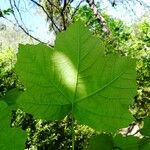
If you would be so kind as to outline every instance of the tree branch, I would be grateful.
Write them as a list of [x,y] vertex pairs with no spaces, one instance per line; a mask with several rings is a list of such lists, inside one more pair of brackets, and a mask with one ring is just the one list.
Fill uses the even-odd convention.
[[[47,16],[47,18],[49,18],[56,29],[60,32],[61,31],[58,26],[57,26],[53,20],[52,16],[50,16],[42,5],[38,3],[34,0],[29,0],[41,8],[43,11]],[[54,28],[52,29],[56,32]]]
[[20,11],[16,4],[15,0],[13,0],[14,6],[16,9],[19,15],[21,21],[26,31],[28,32],[28,30],[25,25],[22,18]]
[[53,7],[54,6],[58,11],[59,9],[59,8],[49,0],[47,0],[50,6]]
[[[15,24],[10,20],[5,17],[4,17],[7,21],[11,22],[15,27],[16,25],[17,24],[20,29],[27,35],[33,39],[39,42],[50,46],[50,47],[54,47],[54,46],[48,43],[46,43],[37,38],[32,35],[25,29],[23,29],[25,28],[20,25],[14,12],[12,12],[13,15],[16,22],[16,24]],[[12,11],[13,9],[13,7],[12,0],[9,0]]]
[[62,21],[63,23],[63,27],[65,31],[66,29],[66,24],[64,12],[67,6],[67,0],[64,0],[64,2],[62,10],[60,14],[61,14]]
[[86,1],[89,5],[93,12],[98,22],[102,28],[102,31],[107,34],[110,34],[110,31],[104,18],[100,12],[99,12],[94,0],[86,0]]

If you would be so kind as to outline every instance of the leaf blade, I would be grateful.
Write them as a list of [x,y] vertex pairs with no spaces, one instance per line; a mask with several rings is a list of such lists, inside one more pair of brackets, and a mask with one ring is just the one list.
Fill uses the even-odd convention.
[[69,27],[67,31],[59,34],[56,40],[55,48],[51,49],[41,44],[36,46],[28,45],[20,47],[16,69],[27,89],[18,100],[19,105],[26,111],[32,113],[38,117],[49,119],[62,119],[63,117],[71,112],[77,120],[94,128],[97,130],[106,130],[111,132],[128,125],[132,121],[132,117],[128,111],[128,107],[136,93],[136,82],[135,78],[136,74],[135,67],[135,61],[127,57],[121,57],[113,55],[108,56],[104,56],[104,44],[100,39],[93,37],[89,31],[84,26],[81,22],[77,22]]

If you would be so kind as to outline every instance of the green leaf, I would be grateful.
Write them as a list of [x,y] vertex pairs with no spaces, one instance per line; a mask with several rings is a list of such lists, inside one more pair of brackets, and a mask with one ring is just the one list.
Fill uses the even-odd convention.
[[17,100],[20,106],[27,112],[34,114],[36,117],[51,120],[56,119],[60,119],[70,113],[72,113],[77,120],[98,130],[116,131],[114,130],[127,126],[132,121],[132,117],[128,111],[128,107],[136,93],[136,80],[135,61],[127,57],[120,57],[115,55],[105,56],[104,54],[105,48],[103,42],[99,39],[93,36],[81,22],[77,22],[70,26],[66,32],[58,34],[56,39],[55,48],[53,49],[41,44],[35,45],[20,45],[19,49],[18,60],[16,66],[16,70],[21,80],[26,87],[26,91]]
[[0,138],[0,149],[3,150],[24,150],[25,148],[26,135],[25,134],[22,130],[21,132],[21,129],[9,129],[5,130],[1,130],[0,133],[1,131]]
[[124,137],[121,135],[117,135],[113,138],[111,134],[110,135],[108,134],[101,134],[99,135],[94,137],[90,139],[88,150],[139,150],[139,138],[132,136]]
[[122,135],[117,135],[114,139],[114,148],[120,148],[122,150],[138,150],[139,145],[138,140],[139,142],[139,138],[132,136],[122,137]]
[[10,111],[9,112],[8,107],[6,103],[2,101],[0,101],[0,128],[2,131],[3,127],[4,129],[6,125],[6,128],[10,127],[10,122],[11,118]]
[[8,107],[6,103],[2,101],[0,101],[0,150],[24,150],[25,147],[26,135],[23,131],[20,130],[22,129],[18,129],[10,128],[11,112]]
[[145,136],[150,136],[150,116],[149,116],[145,118],[144,121],[144,126],[141,130],[141,133]]
[[13,89],[9,91],[8,91],[5,96],[1,97],[0,100],[2,100],[8,104],[6,105],[10,106],[8,107],[12,109],[16,108],[16,101],[18,97],[19,97],[22,92],[23,91],[21,91],[18,89]]
[[90,139],[88,150],[112,150],[113,148],[113,139],[111,135],[105,134],[101,134],[97,136]]
[[150,150],[150,138],[142,138],[144,139],[140,140],[139,145],[139,150]]
[[14,12],[13,9],[9,8],[5,10],[3,10],[4,15],[9,15]]

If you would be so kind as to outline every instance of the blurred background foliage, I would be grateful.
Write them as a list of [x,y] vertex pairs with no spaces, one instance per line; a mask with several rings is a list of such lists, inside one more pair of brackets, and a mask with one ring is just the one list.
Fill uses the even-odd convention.
[[16,56],[15,51],[11,49],[6,49],[8,50],[1,50],[0,53],[0,96],[2,96],[9,90],[16,87],[17,85],[17,79],[16,75],[14,71],[14,65],[16,61]]
[[[137,60],[137,88],[138,86],[137,94],[134,100],[134,103],[130,107],[131,112],[135,118],[135,122],[141,123],[143,119],[150,113],[150,21],[144,17],[132,26],[127,26],[123,21],[113,18],[109,16],[103,11],[103,15],[111,32],[108,38],[103,32],[97,20],[94,16],[92,11],[86,5],[82,5],[78,10],[74,17],[74,21],[81,19],[90,29],[94,35],[104,39],[106,47],[106,55],[113,53],[118,54],[122,56],[129,56]],[[27,132],[28,136],[26,143],[26,150],[70,150],[72,137],[71,132],[71,120],[69,116],[66,116],[63,120],[59,121],[55,121],[51,122],[43,120],[35,120],[32,115],[26,113],[19,109],[12,112],[12,126],[14,127],[18,126]],[[14,69],[14,65],[16,61],[16,51],[8,48],[4,49],[5,46],[1,46],[0,55],[0,96],[3,96],[9,90],[13,88],[20,87],[20,84],[15,73]],[[92,135],[97,134],[94,130],[84,125],[80,125],[76,122],[74,126],[75,132],[75,149],[78,150],[86,149],[89,139]],[[51,8],[49,8],[49,13],[57,13],[57,11],[52,12]]]

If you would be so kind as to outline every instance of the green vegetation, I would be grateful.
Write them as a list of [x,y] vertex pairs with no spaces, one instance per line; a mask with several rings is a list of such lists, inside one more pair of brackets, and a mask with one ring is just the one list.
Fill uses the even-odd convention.
[[9,108],[5,102],[1,101],[0,102],[0,114],[1,112],[0,120],[1,124],[0,125],[0,142],[1,140],[0,144],[0,148],[1,150],[5,150],[9,149],[14,150],[24,149],[24,144],[26,139],[26,135],[25,132],[24,132],[20,129],[18,129],[10,128],[11,112],[9,109]]
[[[122,21],[112,18],[104,13],[103,15],[107,22],[112,35],[106,36],[103,32],[92,12],[87,6],[82,6],[78,11],[75,17],[75,22],[80,19],[86,24],[91,31],[91,33],[79,22],[72,25],[64,32],[57,35],[56,43],[54,49],[41,44],[35,45],[20,45],[18,56],[18,60],[14,71],[14,66],[16,62],[16,53],[12,50],[4,50],[0,52],[0,93],[1,99],[0,110],[4,115],[0,116],[1,122],[0,128],[1,132],[0,137],[0,149],[5,150],[11,149],[18,150],[25,148],[31,150],[68,150],[72,149],[79,150],[85,149],[92,150],[98,150],[98,148],[109,150],[115,149],[132,150],[150,150],[149,128],[150,98],[150,31],[150,23],[148,19],[143,20],[131,27],[126,26]],[[133,136],[123,136],[119,135],[118,130],[133,123],[140,123],[140,133],[145,137],[141,139]],[[129,83],[127,79],[122,79],[122,74],[124,78],[132,78],[133,84]],[[135,79],[135,68],[134,59],[136,59],[136,82]],[[11,110],[13,110],[12,119],[11,118]],[[128,108],[130,104],[130,113]],[[24,130],[27,134],[26,138]],[[22,128],[23,131],[17,128]]]
[[14,69],[14,66],[16,62],[16,55],[14,51],[10,49],[6,50],[4,50],[0,52],[0,90],[1,88],[0,92],[0,96],[3,96],[8,90],[13,88],[17,86],[16,80],[17,82],[16,76],[13,69]]

